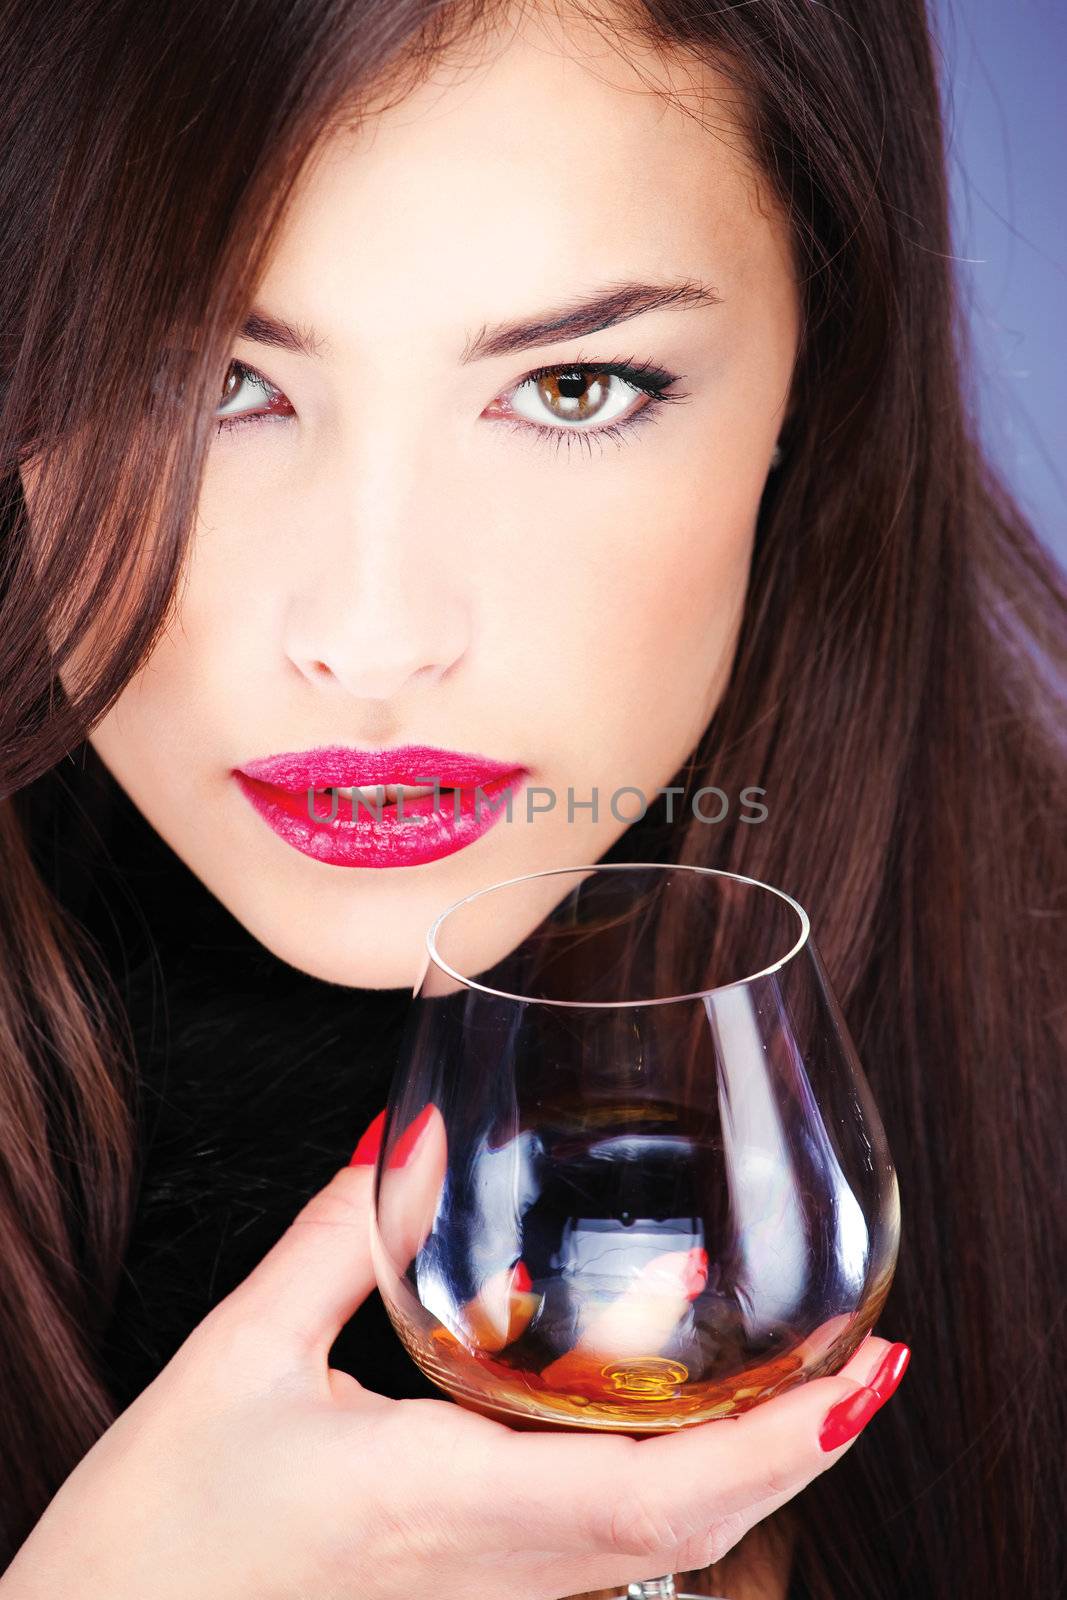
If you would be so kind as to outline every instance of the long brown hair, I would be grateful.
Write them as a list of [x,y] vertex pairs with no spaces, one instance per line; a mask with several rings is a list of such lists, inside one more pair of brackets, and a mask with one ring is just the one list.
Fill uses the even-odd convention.
[[[1066,780],[1062,746],[1067,588],[980,450],[952,257],[937,79],[923,0],[758,0],[712,8],[689,0],[633,0],[633,35],[693,48],[736,79],[755,153],[791,218],[805,313],[782,464],[767,484],[735,671],[698,754],[704,784],[765,787],[770,821],[678,828],[677,858],[744,872],[785,888],[813,911],[813,926],[880,1108],[899,1172],[904,1222],[898,1271],[881,1326],[914,1348],[905,1392],[840,1464],[797,1499],[797,1571],[816,1600],[932,1600],[1057,1592],[1065,1390],[1055,1357],[1064,1336],[1062,930]],[[86,736],[143,662],[173,608],[228,351],[303,163],[327,128],[397,94],[443,49],[470,45],[495,8],[484,0],[188,0],[166,23],[133,0],[80,0],[75,6],[6,8],[0,86],[0,676],[0,1418],[0,1559],[6,1561],[115,1411],[95,1359],[124,1251],[135,1196],[134,1061],[101,964],[56,903],[29,850],[25,790]],[[31,539],[17,467],[32,459],[39,475]],[[91,620],[101,642],[91,657],[78,647]]]

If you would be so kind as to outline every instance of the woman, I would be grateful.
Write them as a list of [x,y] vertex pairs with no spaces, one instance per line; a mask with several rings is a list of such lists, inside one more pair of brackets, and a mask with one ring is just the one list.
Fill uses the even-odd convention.
[[[1053,1594],[1064,1394],[1052,1366],[1063,1254],[1054,1200],[1063,1121],[1054,978],[1062,958],[1064,582],[978,451],[953,274],[936,80],[924,7],[912,2],[513,6],[418,0],[263,0],[223,8],[186,3],[163,32],[143,9],[92,4],[8,18],[5,38],[3,464],[2,1095],[2,1600],[42,1595],[281,1597],[493,1590],[543,1599],[715,1564],[692,1584],[738,1599]],[[472,888],[547,866],[660,857],[744,871],[805,903],[885,1121],[904,1196],[904,1236],[884,1326],[917,1352],[904,1394],[867,1434],[818,1436],[827,1409],[901,1374],[900,1346],[870,1338],[841,1374],[791,1390],[733,1424],[634,1445],[602,1438],[520,1437],[433,1397],[376,1310],[364,1237],[375,1126],[398,1024],[430,918]],[[442,826],[439,850],[404,860],[374,827],[347,857],[281,802],[309,769],[263,757],[425,746],[429,773],[313,757],[312,787],[500,777],[528,805],[480,832]]]

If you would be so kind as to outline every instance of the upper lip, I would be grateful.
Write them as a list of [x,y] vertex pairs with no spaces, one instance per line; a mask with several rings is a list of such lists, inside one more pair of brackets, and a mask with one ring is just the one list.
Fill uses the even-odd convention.
[[479,784],[509,772],[525,771],[521,764],[429,746],[406,745],[388,749],[361,750],[343,746],[328,746],[309,750],[282,753],[246,762],[237,769],[247,776],[295,792],[306,788],[357,787],[384,784],[409,784],[438,782],[442,787],[461,787]]

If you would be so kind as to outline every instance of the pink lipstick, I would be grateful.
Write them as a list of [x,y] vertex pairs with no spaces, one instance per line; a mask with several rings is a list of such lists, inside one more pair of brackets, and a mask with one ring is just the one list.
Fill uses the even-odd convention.
[[[524,766],[426,745],[368,750],[331,746],[251,760],[232,773],[250,803],[278,836],[297,850],[329,865],[371,867],[413,866],[438,859],[474,843],[505,815],[529,773]],[[401,793],[394,799],[374,791],[383,786],[434,786],[434,792],[415,797]],[[371,790],[365,798],[320,792],[343,788]]]

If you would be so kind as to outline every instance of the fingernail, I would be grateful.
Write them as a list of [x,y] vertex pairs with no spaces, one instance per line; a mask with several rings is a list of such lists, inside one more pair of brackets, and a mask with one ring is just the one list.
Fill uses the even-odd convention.
[[385,1118],[384,1108],[371,1122],[360,1139],[349,1163],[350,1166],[373,1165],[377,1159],[380,1147]]
[[706,1249],[698,1247],[690,1250],[687,1254],[687,1268],[684,1279],[687,1298],[694,1299],[706,1288],[708,1273],[708,1257]]
[[882,1362],[866,1386],[882,1397],[883,1401],[888,1400],[898,1385],[909,1362],[911,1351],[905,1343],[894,1343],[886,1353]]
[[520,1260],[514,1268],[512,1283],[513,1289],[522,1292],[529,1292],[532,1287],[532,1280],[524,1262]]
[[900,1381],[910,1358],[910,1350],[904,1343],[893,1344],[869,1384],[862,1387],[831,1408],[824,1419],[819,1437],[820,1448],[829,1453],[856,1436],[894,1392]]
[[427,1104],[399,1138],[390,1155],[387,1165],[390,1169],[405,1166],[429,1121],[435,1108],[432,1102]]
[[689,1300],[695,1299],[706,1287],[708,1272],[708,1258],[706,1250],[698,1247],[685,1251],[668,1252],[654,1258],[643,1268],[643,1279],[650,1287],[668,1289],[672,1292],[681,1292]]

